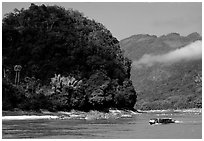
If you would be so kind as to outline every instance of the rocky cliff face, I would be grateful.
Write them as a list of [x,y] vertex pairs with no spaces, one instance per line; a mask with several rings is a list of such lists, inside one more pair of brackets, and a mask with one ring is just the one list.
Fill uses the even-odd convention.
[[[126,56],[133,61],[131,72],[131,78],[133,82],[134,87],[138,92],[138,98],[136,107],[139,109],[153,109],[184,108],[201,107],[202,99],[201,101],[202,93],[202,75],[201,40],[201,36],[197,33],[193,33],[187,36],[182,36],[176,33],[170,33],[172,34],[165,35],[158,37],[154,35],[135,35],[120,41],[121,48],[124,50],[125,57]],[[195,58],[190,57],[186,54],[189,52],[194,53],[195,49],[198,54]],[[182,51],[188,50],[189,46],[192,50],[185,52]],[[182,60],[174,59],[178,56]],[[138,68],[137,64],[142,64]],[[199,43],[199,46],[195,45],[195,44]],[[186,56],[183,59],[182,56]]]

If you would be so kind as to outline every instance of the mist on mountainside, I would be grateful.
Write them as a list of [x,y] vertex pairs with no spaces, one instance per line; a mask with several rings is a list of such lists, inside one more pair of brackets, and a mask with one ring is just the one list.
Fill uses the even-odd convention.
[[182,36],[176,33],[172,33],[158,37],[154,35],[142,34],[134,35],[120,41],[121,47],[124,51],[125,56],[132,60],[131,79],[135,88],[138,93],[137,98],[137,102],[135,106],[136,109],[148,110],[153,109],[169,109],[198,108],[202,108],[202,37],[197,33],[192,33],[187,36]]
[[196,41],[192,43],[188,45],[187,45],[184,47],[171,51],[165,54],[156,55],[152,54],[145,54],[138,60],[134,61],[132,65],[134,69],[135,68],[139,68],[146,67],[144,66],[150,67],[157,63],[165,64],[167,65],[178,62],[183,61],[197,60],[202,58],[202,42],[200,41]]

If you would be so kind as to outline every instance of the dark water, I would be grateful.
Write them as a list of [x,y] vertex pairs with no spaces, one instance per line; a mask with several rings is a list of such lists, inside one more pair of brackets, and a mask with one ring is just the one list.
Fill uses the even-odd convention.
[[[151,139],[202,139],[202,115],[197,113],[173,113],[163,114],[150,113],[146,114],[135,115],[131,118],[113,120],[95,120],[91,121],[81,120],[31,120],[9,121],[2,121],[2,135],[3,139],[8,138],[13,138],[17,139],[22,138],[41,138],[48,139],[59,138],[57,139],[65,138],[86,138],[109,139],[113,138],[118,139]],[[182,122],[181,123],[177,123],[162,125],[149,125],[148,123],[149,119],[156,117],[169,117]]]

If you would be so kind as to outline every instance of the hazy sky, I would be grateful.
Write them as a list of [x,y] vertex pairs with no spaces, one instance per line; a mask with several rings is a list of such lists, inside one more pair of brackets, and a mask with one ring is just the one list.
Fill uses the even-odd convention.
[[[62,6],[67,9],[72,8],[84,13],[85,16],[95,20],[103,24],[106,28],[110,30],[113,35],[119,40],[123,39],[135,34],[148,34],[160,36],[160,35],[167,34],[172,32],[176,32],[182,35],[187,35],[193,32],[197,32],[201,34],[202,30],[202,2],[192,3],[155,3],[157,2],[152,3],[124,2],[111,2],[113,3],[108,2],[104,3],[98,2],[94,3],[86,2],[75,2],[77,3],[66,2],[50,3],[46,2],[43,4],[50,5],[55,5]],[[23,8],[27,9],[30,5],[30,3],[20,2],[7,2],[9,3],[2,2],[2,11],[3,15],[8,12],[12,12],[14,8],[20,9]],[[42,4],[42,2],[34,4]]]

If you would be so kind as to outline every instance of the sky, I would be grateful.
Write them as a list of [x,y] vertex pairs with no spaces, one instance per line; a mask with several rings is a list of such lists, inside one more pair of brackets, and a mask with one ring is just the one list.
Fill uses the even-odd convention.
[[[202,35],[202,2],[167,2],[162,3],[156,2],[75,2],[77,3],[71,2],[36,2],[38,3],[32,2],[38,5],[44,4],[47,5],[56,5],[61,6],[67,9],[72,8],[81,12],[87,17],[101,23],[119,40],[138,34],[146,34],[155,35],[159,36],[174,32],[185,36],[193,32],[197,32]],[[12,12],[15,8],[19,9],[23,8],[27,9],[31,3],[21,2],[2,2],[2,16],[7,13]]]

